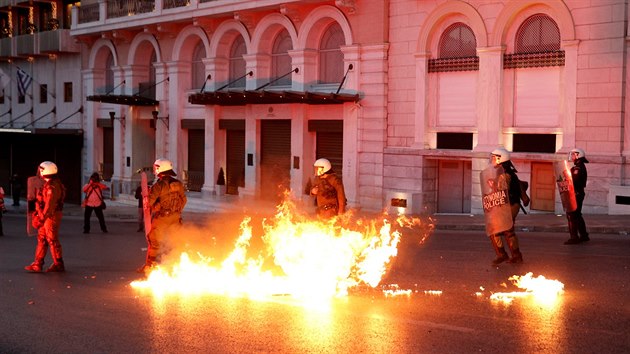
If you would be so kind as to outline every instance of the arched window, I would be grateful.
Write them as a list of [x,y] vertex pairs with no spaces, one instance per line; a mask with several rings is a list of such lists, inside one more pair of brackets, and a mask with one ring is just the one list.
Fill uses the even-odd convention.
[[[288,73],[292,70],[291,62],[291,58],[287,52],[292,49],[292,43],[291,38],[288,32],[285,30],[279,33],[274,42],[272,50],[272,59],[271,64],[272,68],[270,80],[274,80]],[[291,85],[291,75],[288,75],[270,85],[274,86]]]
[[536,14],[526,19],[517,31],[515,42],[515,53],[539,53],[556,51],[560,49],[560,33],[557,25],[553,19],[546,15],[542,14]]
[[319,56],[319,83],[325,84],[330,83],[340,83],[344,75],[343,70],[344,66],[343,55],[340,48],[345,42],[343,31],[338,23],[332,23],[325,32],[320,43]]
[[155,99],[156,95],[156,69],[155,64],[157,60],[156,52],[150,46],[151,54],[150,59],[148,63],[148,78],[147,82],[140,82],[138,90],[138,94],[141,96],[153,99]]
[[201,40],[196,46],[193,51],[191,62],[191,89],[198,89],[202,87],[205,81],[206,76],[205,71],[205,65],[202,60],[205,56],[205,48]]
[[429,60],[429,73],[436,73],[435,81],[437,96],[436,105],[437,109],[436,116],[436,127],[474,127],[476,123],[477,100],[476,98],[479,62],[476,51],[477,47],[476,38],[471,28],[463,22],[455,22],[448,26],[440,36],[437,50],[438,58]]
[[105,91],[106,93],[110,93],[114,88],[114,60],[113,56],[111,52],[109,52],[107,58],[105,62]]
[[476,56],[476,39],[473,32],[470,27],[463,23],[458,22],[451,25],[445,30],[440,39],[439,46],[439,58],[455,58],[472,57]]
[[518,127],[555,128],[561,125],[560,118],[562,114],[560,108],[561,96],[561,67],[564,66],[565,54],[561,47],[561,41],[559,29],[554,20],[547,15],[539,13],[525,19],[516,32],[514,40],[514,54],[504,54],[504,70],[515,69],[504,76],[507,83],[513,82],[513,126]]
[[[243,38],[240,36],[235,39],[230,50],[229,67],[229,82],[233,81],[242,76],[246,74],[246,63],[243,57],[246,53],[246,46]],[[231,84],[230,87],[235,88],[241,88],[245,87],[245,76],[243,78]]]

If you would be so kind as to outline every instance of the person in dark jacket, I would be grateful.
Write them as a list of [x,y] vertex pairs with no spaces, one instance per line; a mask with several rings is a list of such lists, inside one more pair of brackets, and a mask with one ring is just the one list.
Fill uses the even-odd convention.
[[[490,236],[493,246],[497,255],[496,259],[492,261],[492,265],[497,265],[505,261],[509,263],[523,263],[523,257],[519,245],[518,239],[515,232],[514,225],[515,220],[520,210],[521,206],[520,202],[521,196],[520,180],[516,174],[517,170],[512,163],[509,151],[503,148],[499,148],[492,151],[491,156],[491,162],[495,167],[500,166],[503,168],[504,172],[500,179],[504,181],[508,186],[508,195],[512,216],[512,228],[506,231]],[[511,253],[511,258],[507,255],[502,242],[501,236],[503,236]]]
[[13,201],[12,206],[19,206],[20,204],[20,200],[22,188],[22,181],[18,174],[14,174],[11,178],[10,180],[12,196]]
[[309,194],[316,196],[316,203],[318,216],[325,218],[330,218],[345,213],[346,207],[346,200],[344,187],[341,179],[332,171],[332,167],[330,161],[324,158],[319,158],[314,164],[316,177]]
[[585,189],[587,181],[587,170],[585,164],[589,162],[586,158],[584,150],[579,148],[573,148],[569,154],[569,159],[575,164],[571,169],[572,180],[577,204],[576,210],[572,212],[568,212],[567,215],[570,238],[564,243],[570,245],[590,241],[589,235],[586,229],[586,225],[581,211],[582,211],[583,202],[585,197]]

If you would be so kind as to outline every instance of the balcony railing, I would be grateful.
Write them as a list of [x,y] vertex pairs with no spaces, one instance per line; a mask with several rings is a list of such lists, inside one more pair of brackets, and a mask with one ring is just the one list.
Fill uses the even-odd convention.
[[1,38],[0,41],[0,57],[5,58],[9,58],[14,56],[13,51],[13,42],[14,38],[10,37],[5,37],[7,38]]
[[46,31],[35,34],[38,39],[40,53],[47,53],[70,52],[78,53],[80,49],[70,35],[70,30],[66,29],[60,29],[52,31]]
[[30,34],[26,34],[24,35],[20,35],[15,37],[16,48],[16,52],[17,56],[28,56],[36,54],[35,41],[35,36]]
[[165,9],[169,9],[187,6],[190,5],[190,0],[163,0],[163,8]]
[[79,11],[78,22],[80,24],[86,23],[95,22],[99,21],[99,3],[94,3],[96,4],[83,5],[79,7]]
[[147,13],[154,11],[155,7],[155,1],[145,0],[117,0],[113,1],[109,0],[107,4],[107,18],[113,18],[129,16],[138,14]]
[[155,15],[160,15],[162,10],[166,10],[190,7],[192,11],[196,10],[200,3],[206,3],[218,1],[219,0],[107,0],[94,4],[75,6],[72,10],[76,15],[76,19],[72,26],[72,30],[77,29],[77,25],[88,24],[94,24],[97,22],[105,23],[109,19],[113,19],[142,14],[155,12]]

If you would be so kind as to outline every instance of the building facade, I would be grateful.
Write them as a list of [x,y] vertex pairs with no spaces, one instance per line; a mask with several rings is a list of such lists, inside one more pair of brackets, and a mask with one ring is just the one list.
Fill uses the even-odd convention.
[[510,150],[521,179],[530,181],[531,211],[562,213],[562,206],[555,186],[553,163],[567,158],[567,153],[574,147],[584,148],[589,160],[589,179],[584,209],[586,213],[630,213],[627,160],[630,149],[627,88],[627,64],[628,3],[621,1],[586,2],[582,1],[519,1],[391,1],[390,6],[390,32],[387,140],[383,158],[383,192],[386,200],[409,199],[420,210],[427,209],[434,212],[482,213],[478,173],[488,165],[488,153],[500,145]]
[[[285,189],[298,199],[313,172],[312,163],[319,157],[329,158],[343,178],[350,207],[411,213],[482,213],[479,174],[488,164],[489,152],[502,145],[510,150],[521,179],[530,182],[531,212],[563,212],[554,177],[554,163],[565,160],[571,147],[583,147],[590,161],[585,213],[630,214],[630,171],[627,161],[630,150],[630,125],[627,118],[628,6],[624,0],[586,1],[479,0],[475,1],[370,0],[286,1],[171,0],[137,1],[93,0],[74,4],[58,3],[59,17],[71,24],[69,33],[80,50],[56,56],[57,77],[71,78],[81,96],[80,129],[84,140],[81,152],[82,179],[96,169],[111,183],[113,196],[132,196],[139,179],[137,169],[148,168],[157,157],[170,158],[191,192],[204,198],[223,192],[251,199],[277,200]],[[5,69],[24,59],[33,65],[33,78],[50,76],[50,56],[15,56]],[[9,1],[12,6],[40,7],[40,3]],[[48,120],[32,113],[29,123],[44,124]],[[29,110],[24,106],[13,108],[6,123],[15,119],[16,109]],[[33,109],[46,113],[46,107],[36,102]],[[51,124],[60,121],[59,109]]]
[[[82,152],[84,146],[83,123],[83,97],[81,87],[81,47],[70,36],[72,2],[63,1],[32,2],[12,0],[0,2],[0,184],[8,191],[10,177],[17,174],[24,186],[28,176],[35,175],[39,163],[46,160],[55,161],[59,168],[59,174],[66,185],[68,201],[79,203],[81,196],[81,177],[83,173]],[[22,197],[26,197],[26,188],[22,188]]]

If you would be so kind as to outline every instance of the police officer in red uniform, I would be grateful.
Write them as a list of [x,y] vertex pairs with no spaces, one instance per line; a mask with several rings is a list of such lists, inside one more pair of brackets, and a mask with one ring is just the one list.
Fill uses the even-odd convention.
[[310,192],[312,195],[316,196],[317,212],[320,217],[327,218],[343,214],[346,208],[346,200],[344,188],[342,181],[332,170],[331,162],[323,157],[315,161],[314,165],[316,177]]
[[168,233],[174,233],[174,227],[180,226],[182,221],[181,215],[187,201],[184,184],[175,178],[176,174],[173,170],[172,161],[161,158],[154,161],[154,173],[158,176],[158,181],[151,186],[149,193],[148,203],[151,209],[152,218],[151,229],[147,236],[148,246],[146,260],[144,265],[138,269],[138,272],[146,274],[157,264],[157,258],[161,254],[163,244]]
[[587,170],[585,164],[589,162],[586,158],[584,150],[579,148],[573,148],[569,154],[569,159],[575,164],[571,169],[571,174],[574,188],[577,207],[575,211],[567,213],[568,224],[570,236],[570,238],[564,243],[569,245],[582,243],[590,240],[583,217],[581,210],[585,196],[585,189],[587,181]]
[[[493,266],[499,264],[505,261],[509,263],[520,263],[524,261],[520,251],[518,239],[515,233],[514,226],[515,219],[519,212],[521,207],[520,201],[521,195],[520,182],[516,174],[517,170],[512,163],[509,151],[503,148],[499,148],[492,151],[491,156],[491,162],[495,167],[500,165],[503,168],[504,172],[500,179],[507,184],[510,207],[512,214],[512,226],[509,230],[490,236],[494,248],[497,255],[496,259],[492,261]],[[504,248],[501,237],[503,235],[505,239],[512,256],[508,256]]]
[[35,253],[35,259],[33,263],[24,268],[30,272],[41,272],[49,246],[53,262],[46,272],[64,272],[65,268],[62,253],[62,248],[58,236],[62,213],[66,192],[64,187],[57,175],[58,169],[55,163],[48,161],[44,161],[39,166],[40,174],[45,180],[44,185],[37,195],[35,206],[34,225],[38,229],[37,240],[37,245]]

